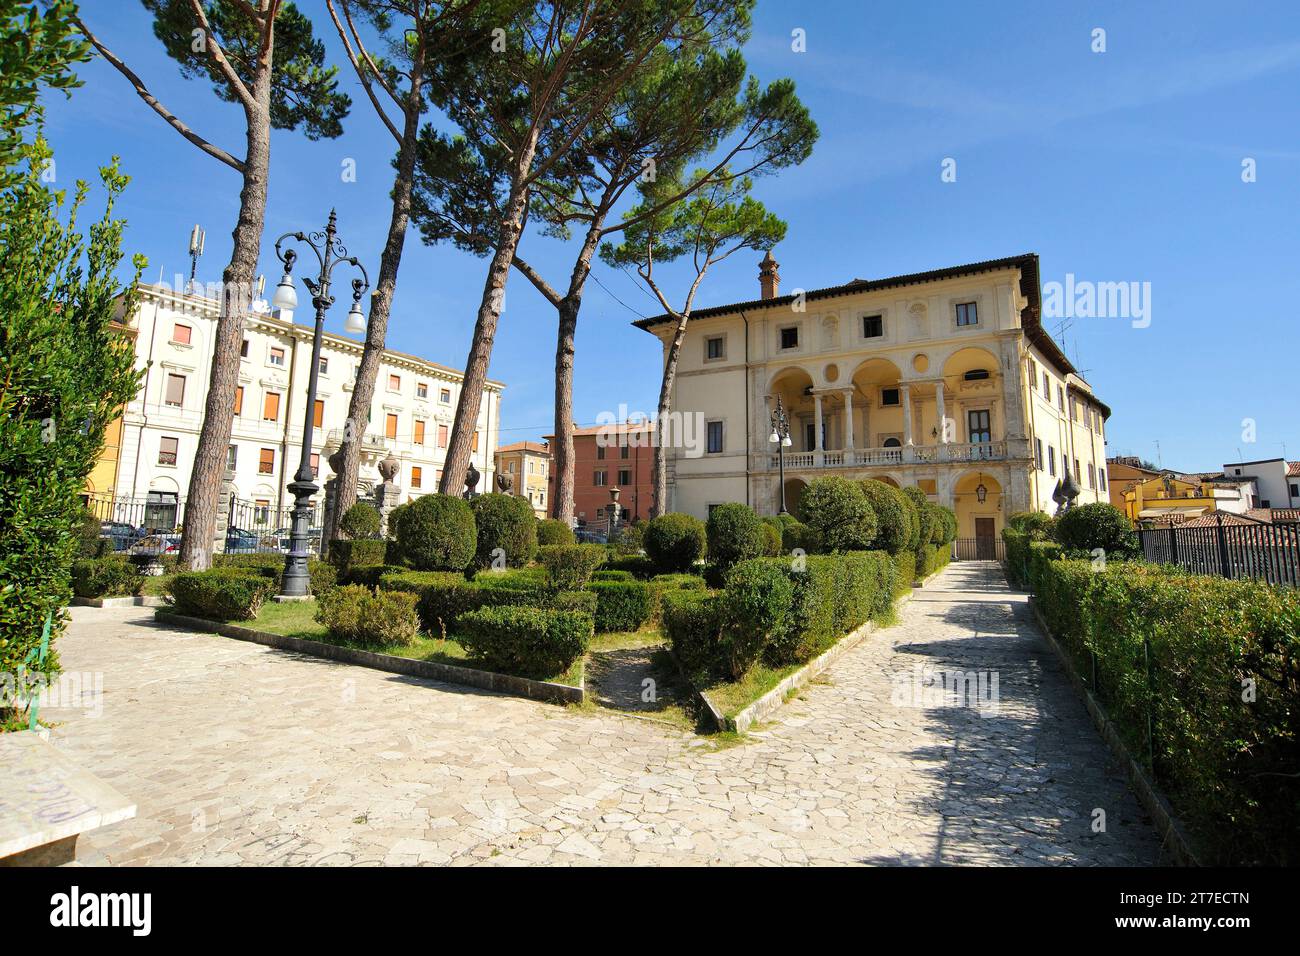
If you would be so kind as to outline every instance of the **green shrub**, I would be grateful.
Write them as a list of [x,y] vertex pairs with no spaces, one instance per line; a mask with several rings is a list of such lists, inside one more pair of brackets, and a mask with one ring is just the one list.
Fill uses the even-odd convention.
[[357,501],[342,515],[338,527],[350,539],[355,540],[378,539],[381,529],[381,519],[378,511],[371,502]]
[[894,561],[896,570],[894,592],[896,597],[906,593],[917,579],[916,554],[911,551],[904,551],[892,556]]
[[433,635],[442,635],[454,629],[459,614],[482,607],[483,589],[471,582],[458,572],[419,572],[406,570],[386,573],[378,579],[378,588],[383,591],[403,591],[417,596],[416,607],[421,629]]
[[477,495],[471,502],[477,533],[475,565],[480,568],[492,567],[500,556],[507,567],[523,567],[533,560],[537,550],[537,522],[528,499],[518,496],[495,493]]
[[592,582],[605,581],[631,581],[635,580],[635,576],[629,571],[624,569],[606,569],[593,572],[591,579]]
[[474,515],[468,503],[459,498],[441,494],[428,494],[396,509],[390,516],[390,525],[401,559],[417,570],[462,571],[474,560],[477,547],[477,531]]
[[867,621],[880,618],[891,607],[897,579],[896,565],[884,551],[851,552],[840,557],[844,569],[844,577],[841,595],[837,602],[836,629],[839,634],[848,633]]
[[651,618],[654,606],[651,586],[645,582],[631,581],[594,581],[587,586],[587,590],[595,595],[597,602],[594,622],[597,633],[628,632],[636,631]]
[[380,564],[379,565],[353,566],[345,576],[340,574],[338,580],[339,584],[360,585],[373,589],[378,586],[380,579],[386,574],[411,570],[404,565]]
[[703,686],[728,673],[723,647],[722,634],[725,621],[725,605],[721,594],[697,589],[677,589],[663,593],[661,615],[663,632],[667,636],[675,658],[687,678],[697,687]]
[[940,505],[936,505],[942,528],[939,543],[949,545],[956,540],[958,532],[958,522],[955,512],[950,508]]
[[811,556],[796,565],[788,561],[774,561],[772,566],[784,572],[790,580],[792,588],[790,609],[782,628],[773,632],[763,652],[763,658],[770,666],[777,667],[806,662],[829,647],[841,636],[837,628],[837,604],[843,600],[846,583],[846,566],[839,556]]
[[927,503],[926,510],[928,517],[927,521],[930,531],[929,544],[935,546],[944,544],[947,532],[947,519],[944,508],[934,503]]
[[1121,510],[1110,504],[1097,502],[1083,505],[1067,510],[1056,519],[1055,533],[1056,539],[1066,550],[1078,550],[1088,552],[1101,547],[1109,558],[1137,556],[1140,552],[1139,542],[1130,520]]
[[894,555],[908,550],[912,533],[911,518],[908,509],[908,504],[901,490],[887,483],[872,479],[864,479],[860,484],[869,501],[878,521],[876,536],[871,544],[871,550],[881,550]]
[[618,556],[627,555],[637,555],[643,546],[644,524],[638,521],[634,521],[619,526],[609,544],[613,552]]
[[337,539],[330,542],[328,550],[328,560],[336,567],[339,580],[349,581],[358,569],[383,566],[387,559],[388,542],[381,540],[357,540]]
[[85,509],[80,517],[79,532],[79,555],[83,558],[101,558],[108,557],[113,554],[111,541],[101,536],[102,527],[101,522],[90,510]]
[[778,516],[765,516],[761,518],[764,541],[763,556],[773,557],[782,554],[783,548],[782,543],[785,524]]
[[753,559],[734,566],[726,575],[725,602],[727,621],[724,642],[729,672],[733,680],[740,680],[759,659],[772,637],[786,627],[792,604],[794,589],[786,570],[790,562],[770,559]]
[[819,536],[812,528],[796,520],[792,520],[784,523],[782,539],[782,549],[784,553],[792,553],[797,550],[801,551],[805,554],[814,554],[821,550],[822,545]]
[[647,557],[642,555],[623,556],[607,561],[605,568],[609,570],[620,570],[629,572],[637,579],[650,579],[657,573],[654,563]]
[[1054,533],[1055,521],[1053,517],[1041,511],[1026,511],[1011,514],[1006,521],[1008,527],[1038,540],[1047,540],[1052,538]]
[[538,546],[559,545],[571,545],[577,542],[572,528],[564,522],[556,519],[544,519],[537,522],[536,530],[537,542]]
[[329,562],[309,559],[308,566],[310,594],[320,597],[338,585],[338,573],[336,567]]
[[814,479],[803,493],[800,504],[803,521],[817,534],[822,551],[829,552],[869,549],[876,536],[878,522],[870,501],[860,484],[840,476],[828,476]]
[[466,650],[471,660],[491,670],[521,676],[546,679],[564,673],[585,652],[593,632],[593,616],[579,611],[549,610],[526,607],[490,607],[462,614],[459,620],[458,640]]
[[651,594],[651,619],[661,619],[663,596],[670,591],[683,590],[705,590],[707,586],[705,580],[698,575],[684,574],[667,574],[655,576],[648,581]]
[[707,540],[705,525],[695,517],[680,513],[668,513],[656,517],[649,522],[643,536],[643,544],[647,555],[660,573],[689,572],[704,553]]
[[79,559],[72,562],[71,580],[74,595],[83,598],[92,598],[140,595],[146,580],[132,563],[122,558],[109,557],[96,559]]
[[577,590],[586,586],[592,574],[606,559],[605,549],[598,545],[582,544],[565,546],[555,545],[539,549],[538,557],[545,568],[552,588],[562,590]]
[[764,550],[764,526],[753,510],[745,504],[731,502],[720,504],[711,509],[706,524],[707,551],[710,562],[716,567],[723,571],[742,561],[763,556]]
[[348,643],[388,646],[405,646],[413,643],[419,631],[419,619],[416,610],[418,595],[401,590],[384,590],[374,591],[362,586],[347,585],[335,588],[317,600],[316,621],[324,625],[335,640]]
[[255,618],[265,602],[277,592],[278,586],[277,580],[259,573],[257,568],[228,567],[199,572],[181,572],[171,578],[166,587],[166,594],[175,610],[180,614],[220,621],[249,620]]

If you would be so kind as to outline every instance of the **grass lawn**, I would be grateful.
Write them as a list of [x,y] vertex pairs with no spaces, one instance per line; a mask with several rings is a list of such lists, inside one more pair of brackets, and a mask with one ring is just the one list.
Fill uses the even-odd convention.
[[[484,669],[469,661],[463,647],[452,636],[445,640],[420,633],[412,644],[403,646],[382,646],[345,642],[331,639],[326,629],[314,619],[316,605],[313,601],[265,604],[255,620],[241,624],[265,632],[312,640],[411,659],[421,660],[480,670]],[[536,679],[577,687],[583,676],[583,661],[580,659],[564,672],[556,675],[524,675]]]

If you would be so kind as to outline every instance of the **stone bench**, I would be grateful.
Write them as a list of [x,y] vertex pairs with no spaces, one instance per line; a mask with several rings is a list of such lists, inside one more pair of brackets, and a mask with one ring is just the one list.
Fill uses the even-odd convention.
[[54,866],[74,862],[78,835],[135,816],[137,807],[115,789],[79,766],[65,753],[48,742],[41,734],[29,732],[0,733],[0,866]]

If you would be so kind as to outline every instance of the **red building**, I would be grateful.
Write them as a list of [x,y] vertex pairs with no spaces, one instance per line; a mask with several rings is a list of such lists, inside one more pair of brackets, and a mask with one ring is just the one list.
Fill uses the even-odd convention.
[[[601,528],[605,527],[611,487],[620,488],[619,504],[622,522],[648,519],[653,501],[652,467],[653,455],[652,441],[653,427],[649,422],[577,428],[574,434],[575,479],[574,484],[574,519],[579,527],[589,525]],[[548,483],[552,505],[556,503],[556,477],[552,468]],[[544,438],[554,449],[554,435],[549,435]]]

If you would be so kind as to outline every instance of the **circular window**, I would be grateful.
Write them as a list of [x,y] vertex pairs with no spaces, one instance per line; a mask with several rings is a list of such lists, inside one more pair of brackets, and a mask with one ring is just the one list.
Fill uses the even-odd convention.
[[923,353],[918,353],[913,358],[912,363],[914,370],[920,373],[927,372],[929,365],[929,360],[927,355]]

